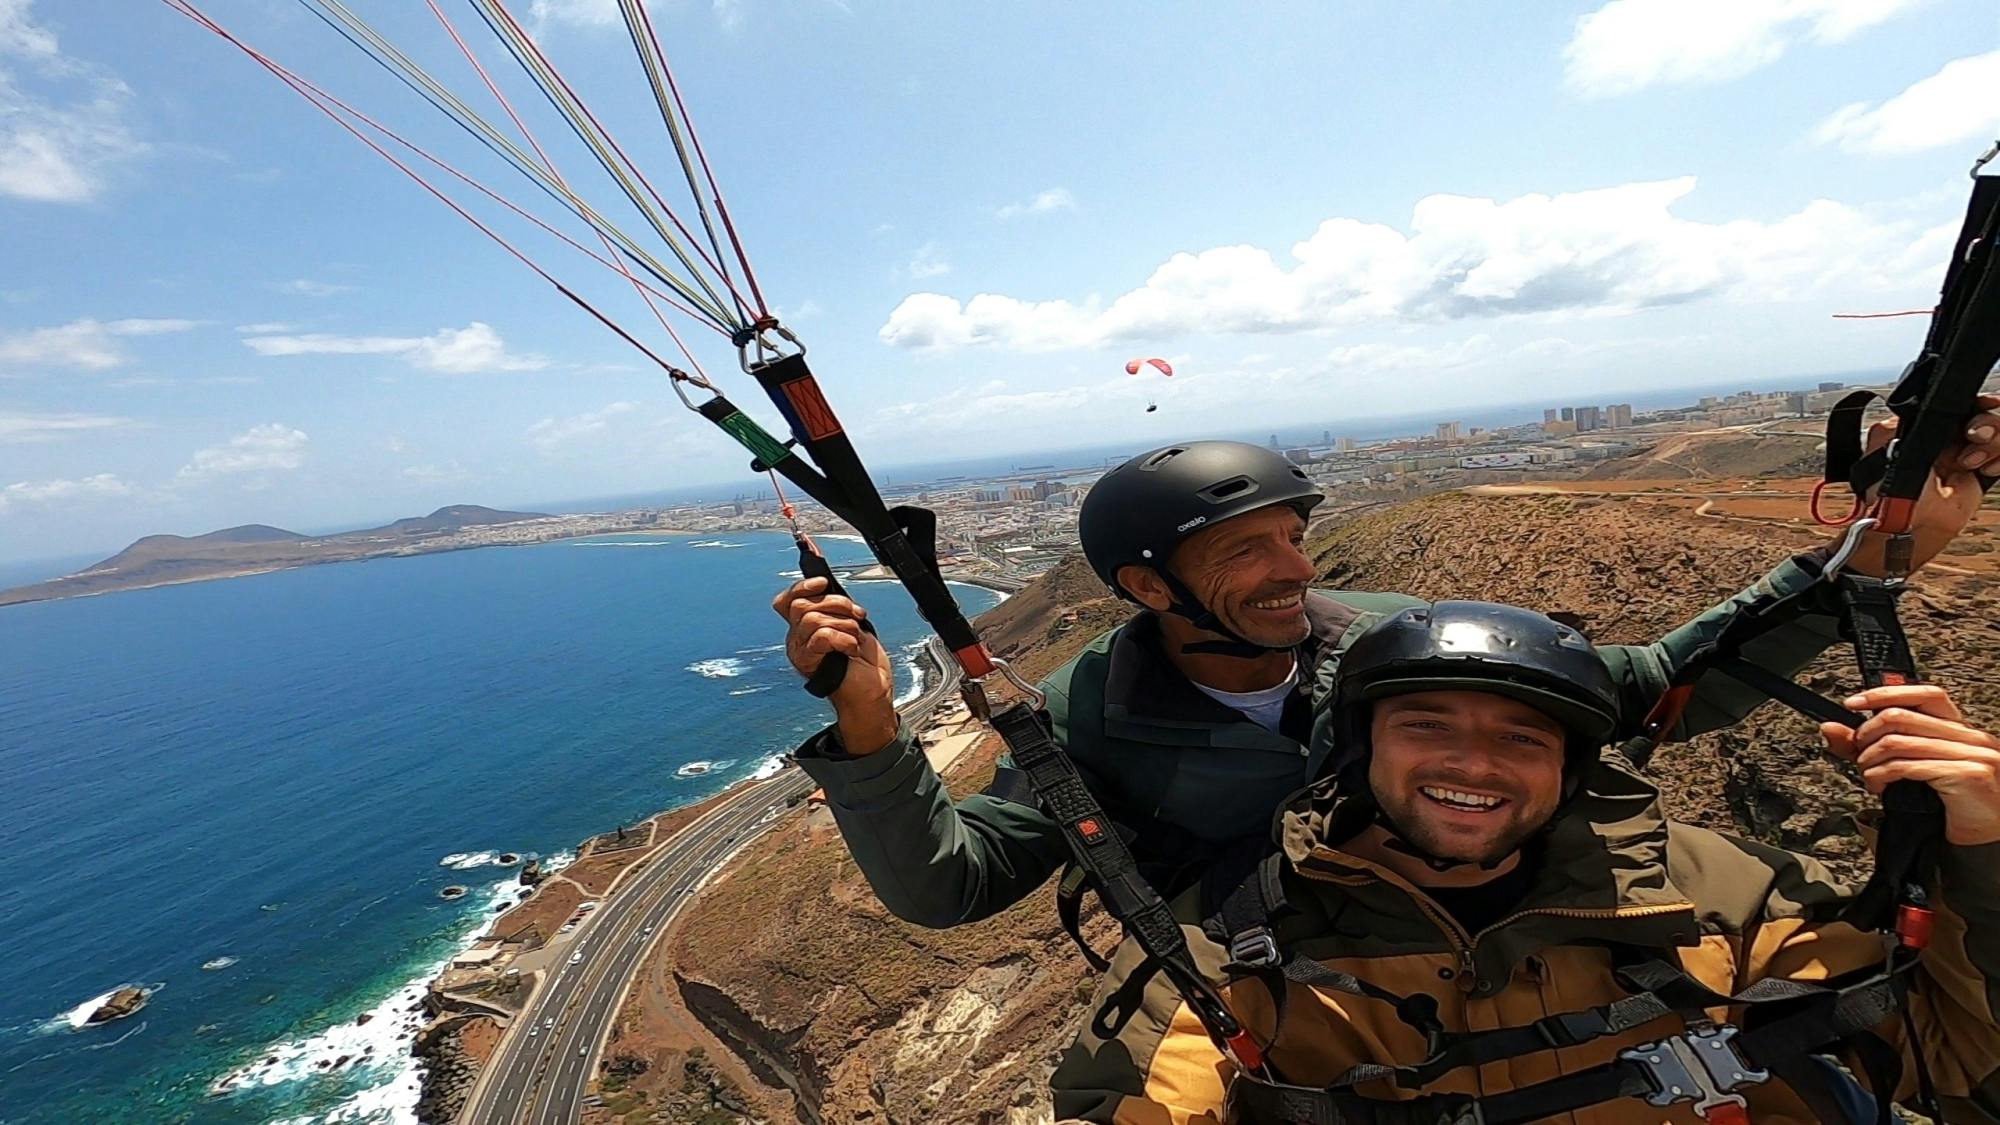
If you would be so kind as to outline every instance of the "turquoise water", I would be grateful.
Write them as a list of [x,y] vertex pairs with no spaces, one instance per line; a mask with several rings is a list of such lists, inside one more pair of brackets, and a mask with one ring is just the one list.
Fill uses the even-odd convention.
[[[706,796],[761,769],[824,720],[824,706],[802,692],[777,648],[782,628],[767,603],[797,564],[788,536],[744,533],[711,540],[634,536],[351,564],[0,610],[0,1123],[407,1121],[415,1084],[402,1039],[416,980],[464,941],[511,891],[514,872],[489,862],[500,851],[557,856],[592,833]],[[900,589],[869,583],[856,587],[892,647],[912,645],[926,632]],[[160,987],[142,1014],[102,1028],[73,1029],[92,1000],[127,982]],[[957,586],[969,613],[990,606],[998,595]],[[859,543],[825,542],[837,563],[863,560]],[[436,896],[453,882],[473,888],[457,903]],[[703,776],[675,775],[698,760],[716,764]]]

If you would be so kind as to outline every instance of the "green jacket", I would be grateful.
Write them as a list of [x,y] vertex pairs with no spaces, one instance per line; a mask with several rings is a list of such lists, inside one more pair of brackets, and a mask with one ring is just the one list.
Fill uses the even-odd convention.
[[[1301,648],[1301,683],[1279,732],[1269,731],[1195,688],[1159,651],[1157,619],[1145,613],[1101,636],[1043,683],[1054,731],[1111,818],[1129,832],[1141,869],[1170,895],[1176,888],[1175,873],[1236,842],[1268,840],[1273,818],[1287,798],[1314,778],[1335,747],[1323,721],[1339,654],[1376,619],[1421,601],[1402,594],[1323,589],[1307,598],[1313,633]],[[954,804],[908,730],[877,753],[845,759],[831,727],[805,742],[794,758],[820,786],[854,858],[882,902],[901,919],[943,929],[986,918],[1025,898],[1064,865],[1069,855],[1058,826],[1039,809],[1006,762],[992,789]],[[1787,593],[1812,582],[1817,569],[1789,559],[1749,588],[1648,646],[1599,646],[1625,694],[1629,737],[1682,660],[1713,635],[1737,604],[1768,588]],[[1762,637],[1744,651],[1748,660],[1790,677],[1839,638],[1833,618],[1810,615]],[[1683,738],[1734,724],[1766,700],[1733,680],[1712,674],[1699,681],[1694,699],[1669,739]]]

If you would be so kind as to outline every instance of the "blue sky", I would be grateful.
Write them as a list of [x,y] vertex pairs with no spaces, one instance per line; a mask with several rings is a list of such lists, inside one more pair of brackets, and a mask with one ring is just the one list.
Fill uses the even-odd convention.
[[[1986,0],[1604,0],[1527,4],[880,4],[861,0],[691,0],[650,6],[772,305],[809,342],[814,365],[866,454],[883,463],[1157,440],[1278,425],[1532,400],[1606,402],[1640,389],[1900,365],[1921,336],[1921,320],[1833,321],[1830,312],[1920,308],[1932,300],[1971,158],[2000,131],[2000,18]],[[658,371],[229,46],[152,0],[0,0],[0,561],[108,550],[155,530],[194,533],[252,520],[308,528],[371,522],[458,501],[513,505],[729,480],[745,458],[678,403]],[[201,7],[247,40],[549,218],[558,212],[291,0],[208,0]],[[663,188],[675,172],[613,0],[513,0],[552,57]],[[663,350],[665,337],[620,278],[517,224],[501,225],[538,259]],[[421,4],[352,0],[354,7],[486,112],[477,83]],[[759,399],[721,338],[690,339],[740,403]],[[550,151],[586,198],[610,211],[614,193],[572,147]],[[1151,385],[1121,370],[1130,355],[1168,356],[1177,376]],[[479,48],[526,108],[530,89],[484,37]],[[459,26],[483,30],[465,0],[441,0]],[[556,120],[528,112],[530,126],[551,143]]]

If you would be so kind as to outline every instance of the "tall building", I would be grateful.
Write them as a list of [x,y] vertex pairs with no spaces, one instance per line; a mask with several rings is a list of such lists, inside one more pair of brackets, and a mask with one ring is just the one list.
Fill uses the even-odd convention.
[[1275,449],[1280,449],[1280,443],[1277,435],[1274,433],[1270,435],[1269,444],[1270,448]]
[[1333,438],[1330,430],[1323,430],[1322,441],[1322,445],[1333,445]]
[[1787,394],[1785,410],[1790,413],[1802,415],[1807,412],[1807,395],[1802,392]]
[[1575,408],[1571,407],[1561,407],[1559,413],[1559,421],[1566,422],[1571,422],[1575,421]]
[[1441,441],[1454,441],[1460,438],[1460,423],[1456,421],[1436,423],[1436,438]]
[[1042,480],[1036,482],[1033,487],[1033,500],[1046,500],[1055,492],[1062,490],[1064,486],[1060,481]]
[[1544,424],[1556,422],[1562,419],[1560,413],[1556,408],[1548,408],[1544,410]]
[[1356,439],[1349,437],[1342,437],[1338,439],[1337,447],[1339,452],[1346,453],[1354,452],[1357,447]]
[[1029,486],[1013,485],[1007,489],[1006,499],[1015,502],[1028,502],[1043,498],[1036,495],[1036,489]]
[[1574,419],[1579,433],[1593,431],[1601,427],[1601,412],[1598,406],[1579,406],[1574,409]]
[[1630,428],[1633,424],[1633,407],[1629,404],[1614,404],[1606,407],[1606,423],[1608,427],[1613,429]]
[[1836,382],[1822,382],[1817,385],[1817,392],[1827,392],[1841,390],[1847,385],[1843,382],[1834,381]]

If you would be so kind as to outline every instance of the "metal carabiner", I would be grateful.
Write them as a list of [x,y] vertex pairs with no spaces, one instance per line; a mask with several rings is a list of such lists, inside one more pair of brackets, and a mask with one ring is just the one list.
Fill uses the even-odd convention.
[[1871,516],[1856,520],[1850,525],[1848,533],[1840,545],[1828,560],[1822,572],[1822,579],[1831,581],[1845,567],[1859,547],[1862,536],[1875,528],[1880,523],[1877,518]]
[[1037,712],[1046,708],[1047,696],[1034,685],[1028,682],[1014,670],[1010,663],[997,657],[991,657],[990,661],[1006,680],[1031,700]]
[[[794,333],[774,320],[766,325],[753,326],[738,344],[739,365],[746,374],[753,374],[753,368],[787,357],[784,348],[767,338],[766,332],[774,333],[797,350],[794,354],[803,357],[808,349]],[[753,345],[756,350],[756,360],[752,360],[750,354]]]
[[1975,161],[1970,169],[1969,176],[1974,179],[1978,178],[1983,167],[2000,155],[2000,139],[1996,139],[1991,146],[1984,151]]
[[668,367],[667,372],[670,378],[670,382],[676,394],[685,406],[692,411],[699,412],[700,407],[692,401],[683,387],[683,383],[694,385],[708,391],[713,395],[718,393],[710,381],[701,375],[692,374],[675,367]]

